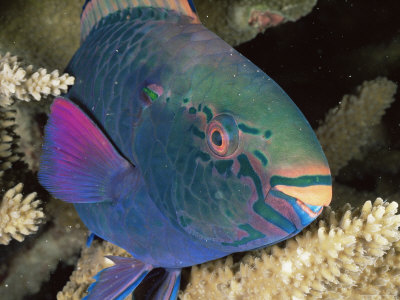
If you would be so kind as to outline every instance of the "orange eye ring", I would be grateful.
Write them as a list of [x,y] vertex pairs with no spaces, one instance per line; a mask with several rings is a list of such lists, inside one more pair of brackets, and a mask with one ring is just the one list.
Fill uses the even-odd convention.
[[238,147],[238,138],[239,140],[238,128],[235,121],[232,116],[226,114],[222,114],[215,117],[210,123],[207,129],[207,140],[209,148],[217,155],[222,157],[231,155]]
[[211,129],[210,136],[211,141],[214,151],[218,154],[222,156],[226,154],[227,150],[227,143],[228,143],[227,139],[221,129],[222,128],[216,127],[215,127]]

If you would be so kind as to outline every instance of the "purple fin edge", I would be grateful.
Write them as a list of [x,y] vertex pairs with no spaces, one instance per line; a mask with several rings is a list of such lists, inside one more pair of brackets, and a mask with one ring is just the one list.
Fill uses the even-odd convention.
[[180,285],[181,273],[181,269],[166,269],[167,275],[160,287],[159,287],[155,296],[152,300],[174,300],[178,298],[178,294]]
[[90,285],[88,289],[88,295],[83,298],[83,300],[114,299],[122,300],[134,291],[134,290],[142,281],[153,268],[153,266],[143,263],[133,258],[120,257],[114,256],[105,256],[111,260],[116,264],[113,266],[105,269],[99,272],[94,278],[97,281]]

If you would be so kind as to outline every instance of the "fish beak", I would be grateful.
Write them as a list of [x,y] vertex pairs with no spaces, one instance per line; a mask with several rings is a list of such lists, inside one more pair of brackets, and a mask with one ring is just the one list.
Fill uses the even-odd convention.
[[[328,166],[319,166],[303,168],[295,168],[277,171],[270,179],[270,188],[265,199],[266,203],[271,205],[277,209],[286,219],[290,220],[297,229],[298,232],[313,221],[323,210],[323,206],[329,206],[332,196],[332,191],[331,176]],[[290,205],[290,209],[287,205]]]
[[317,206],[327,206],[330,204],[332,197],[332,185],[322,185],[300,186],[302,187],[296,186],[278,185],[274,187],[277,190],[306,204]]
[[276,190],[301,202],[306,205],[317,206],[327,206],[330,204],[332,197],[332,182],[329,167],[326,165],[314,165],[300,168],[277,172],[278,175],[272,177],[270,182],[272,187]]

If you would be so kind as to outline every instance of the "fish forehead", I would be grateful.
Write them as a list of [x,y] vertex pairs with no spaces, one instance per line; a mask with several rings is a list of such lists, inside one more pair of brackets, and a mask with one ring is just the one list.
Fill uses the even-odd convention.
[[[207,49],[207,54],[202,54],[202,45],[192,45],[186,50],[192,53],[197,51],[196,62],[191,61],[185,68],[185,72],[178,73],[171,87],[175,94],[184,99],[189,99],[191,105],[196,108],[201,105],[210,109],[213,116],[223,113],[231,113],[240,127],[250,129],[258,134],[242,131],[246,136],[246,144],[254,150],[267,150],[272,162],[276,161],[283,162],[289,167],[301,164],[319,163],[323,161],[327,163],[317,139],[311,127],[304,116],[286,93],[267,75],[250,61],[221,40],[214,42],[216,50],[210,55],[211,50]],[[181,106],[180,102],[176,100],[175,105]]]

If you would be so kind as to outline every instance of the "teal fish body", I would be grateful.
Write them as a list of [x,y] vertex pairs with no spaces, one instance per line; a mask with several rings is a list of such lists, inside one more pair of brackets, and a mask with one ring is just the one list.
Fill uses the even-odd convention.
[[[93,0],[86,3],[82,16],[82,44],[66,70],[76,77],[75,84],[65,97],[69,99],[55,99],[47,127],[39,177],[42,184],[56,197],[74,204],[82,220],[93,233],[127,250],[135,258],[135,264],[118,258],[113,259],[116,265],[102,273],[88,295],[94,298],[100,295],[123,295],[133,290],[153,267],[163,267],[170,271],[164,282],[165,288],[160,297],[174,298],[179,284],[179,269],[228,255],[273,244],[295,235],[316,218],[331,199],[331,178],[327,161],[313,131],[302,114],[284,91],[267,75],[199,22],[191,1],[143,1],[117,1]],[[112,291],[106,290],[105,284],[116,272],[127,272],[135,278],[134,284],[114,287]],[[124,264],[135,265],[130,272],[123,268]]]

